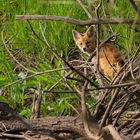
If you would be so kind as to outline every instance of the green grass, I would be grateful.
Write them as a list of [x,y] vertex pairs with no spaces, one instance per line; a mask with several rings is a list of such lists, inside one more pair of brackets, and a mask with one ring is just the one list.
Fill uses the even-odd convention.
[[[63,66],[57,58],[54,59],[54,63],[50,63],[54,55],[50,50],[45,48],[44,44],[35,37],[30,29],[29,24],[25,21],[19,21],[15,20],[15,15],[20,15],[24,14],[24,1],[10,0],[3,0],[0,9],[0,31],[4,30],[4,36],[5,40],[6,40],[15,34],[18,34],[9,42],[13,44],[7,46],[9,49],[19,61],[21,63],[29,69],[36,72],[43,71],[56,68],[60,68]],[[18,110],[20,114],[26,117],[31,117],[32,98],[31,101],[24,100],[27,94],[36,95],[38,86],[38,81],[41,81],[42,88],[47,90],[53,86],[64,74],[64,70],[60,72],[54,72],[45,74],[28,79],[21,82],[8,87],[3,91],[5,99],[1,98],[1,102],[3,99],[4,103],[6,98],[9,105]],[[43,39],[40,29],[40,24],[45,30],[45,35],[51,47],[60,55],[67,60],[68,56],[70,50],[75,48],[71,33],[72,29],[75,29],[84,31],[85,27],[76,26],[62,22],[48,21],[30,21],[36,33]],[[57,4],[42,0],[31,0],[26,2],[26,14],[58,15],[63,16],[72,17],[78,19],[84,20],[88,18],[79,5],[73,0],[73,4],[69,5]],[[76,96],[72,94],[58,93],[60,94],[43,94],[43,97],[41,107],[41,112],[42,116],[51,115],[67,115],[76,114],[72,107],[73,106],[79,110],[79,102]],[[0,87],[2,87],[9,83],[21,78],[21,74],[25,75],[29,75],[32,73],[28,73],[16,63],[9,55],[5,49],[3,43],[2,38],[0,38]],[[128,50],[130,46],[132,51],[131,50],[130,54],[134,53],[137,45],[140,43],[139,38],[139,32],[135,33],[131,41],[130,37],[133,31],[130,25],[110,25],[113,31],[117,32],[121,35],[118,37],[116,42],[121,50],[127,56],[126,50]],[[136,15],[133,9],[129,3],[125,0],[116,0],[114,5],[110,6],[105,0],[103,3],[105,12],[107,17],[115,17],[134,18]],[[102,25],[102,33],[101,39],[103,39],[110,35],[111,33],[110,27],[106,25]],[[64,80],[54,90],[63,91],[66,89]],[[92,99],[88,99],[88,107],[92,106]],[[68,79],[68,83],[73,87],[75,83]],[[101,10],[100,16],[105,17],[103,10]],[[140,27],[137,24],[136,28],[138,31]],[[32,92],[30,90],[31,88],[35,89]],[[96,4],[99,1],[95,1]]]

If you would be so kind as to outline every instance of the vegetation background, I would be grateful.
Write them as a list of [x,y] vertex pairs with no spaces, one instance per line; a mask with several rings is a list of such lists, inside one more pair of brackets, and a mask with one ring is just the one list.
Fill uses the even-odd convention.
[[[36,73],[54,69],[62,68],[63,66],[62,62],[48,49],[46,47],[39,39],[34,36],[27,21],[21,21],[15,20],[15,15],[24,15],[24,0],[1,0],[0,7],[0,29],[1,33],[0,42],[0,102],[4,102],[7,103],[21,115],[28,118],[32,115],[32,110],[33,100],[38,91],[39,80],[40,81],[42,89],[41,116],[53,115],[57,116],[64,115],[75,115],[80,108],[80,102],[75,94],[70,91],[68,87],[70,85],[72,88],[75,84],[75,81],[71,80],[67,80],[67,85],[65,79],[54,88],[53,90],[58,92],[52,92],[47,93],[46,90],[53,88],[51,87],[65,75],[64,70],[47,73],[40,74],[27,79],[23,79],[29,76]],[[87,28],[73,25],[58,21],[31,21],[32,26],[35,31],[39,37],[43,39],[41,32],[41,27],[42,27],[47,40],[51,47],[60,55],[66,60],[68,61],[72,52],[76,51],[76,48],[72,38],[72,29],[83,31]],[[26,15],[59,15],[84,20],[89,19],[85,13],[76,0],[29,0],[26,3]],[[140,32],[140,28],[138,25],[134,28],[130,25],[101,25],[101,40],[107,37],[113,32],[117,32],[120,34],[115,41],[116,46],[120,49],[126,58],[135,53],[136,47],[140,42],[139,38]],[[128,0],[115,0],[114,4],[111,5],[107,0],[104,0],[100,12],[100,17],[103,18],[107,17],[112,18],[137,18],[135,12],[130,4]],[[93,5],[91,5],[85,0],[85,4],[88,8],[93,17],[96,17],[94,9],[98,4],[98,0],[94,0]],[[93,100],[96,104],[96,101],[92,97],[87,100],[87,106],[94,109]],[[12,56],[18,60],[23,66],[19,65],[13,58]]]

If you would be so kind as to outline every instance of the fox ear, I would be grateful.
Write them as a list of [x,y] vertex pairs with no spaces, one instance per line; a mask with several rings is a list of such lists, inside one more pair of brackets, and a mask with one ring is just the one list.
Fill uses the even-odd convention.
[[91,37],[96,34],[95,33],[93,26],[90,26],[87,30],[86,32],[88,36],[89,37]]
[[77,31],[76,30],[72,30],[73,39],[76,41],[77,40],[80,38],[81,38],[81,34]]

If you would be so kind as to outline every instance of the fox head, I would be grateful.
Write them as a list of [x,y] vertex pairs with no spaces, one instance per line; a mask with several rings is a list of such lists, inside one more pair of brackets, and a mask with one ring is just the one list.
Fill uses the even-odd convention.
[[85,53],[89,54],[89,55],[95,50],[96,46],[96,33],[94,29],[93,30],[93,26],[90,26],[85,33],[79,33],[78,31],[74,30],[72,31],[73,37],[74,40],[79,49],[83,51]]

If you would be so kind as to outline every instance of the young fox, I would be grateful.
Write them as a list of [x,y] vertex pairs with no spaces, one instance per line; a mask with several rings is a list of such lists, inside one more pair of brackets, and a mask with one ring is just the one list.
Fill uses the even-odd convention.
[[[121,68],[124,63],[121,53],[114,47],[110,44],[109,43],[105,43],[103,47],[100,49],[99,50],[99,71],[108,78],[110,79],[111,78],[119,72]],[[96,48],[96,33],[92,26],[90,26],[85,33],[79,33],[78,31],[74,30],[72,31],[73,37],[74,40],[79,49],[83,51],[83,52],[88,54],[89,56]],[[95,55],[92,59],[92,62],[95,63],[96,63],[96,57]]]

